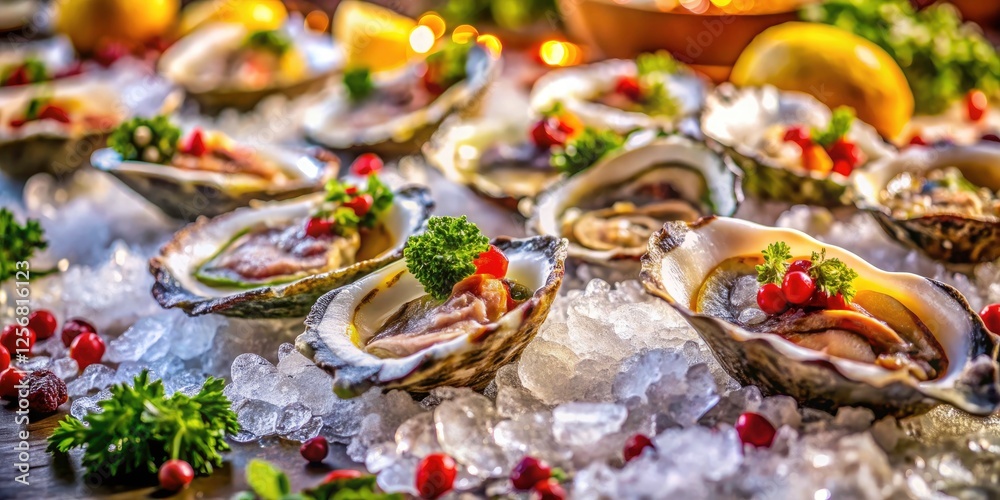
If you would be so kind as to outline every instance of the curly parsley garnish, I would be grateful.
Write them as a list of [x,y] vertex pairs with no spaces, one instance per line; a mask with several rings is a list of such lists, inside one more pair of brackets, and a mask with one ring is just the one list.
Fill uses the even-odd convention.
[[63,419],[50,437],[47,452],[67,452],[73,448],[85,447],[82,462],[90,473],[106,473],[112,476],[134,473],[155,473],[164,462],[171,459],[184,459],[199,473],[207,474],[222,464],[221,452],[230,450],[224,436],[237,433],[240,428],[228,398],[223,394],[224,380],[209,376],[199,392],[192,397],[178,391],[171,396],[166,396],[162,380],[150,381],[148,371],[144,371],[135,377],[133,385],[117,384],[111,388],[111,398],[98,403],[102,412],[88,414],[82,421],[69,415]]
[[0,282],[4,282],[14,276],[18,270],[26,270],[18,264],[27,261],[34,255],[36,250],[44,250],[48,244],[44,237],[43,231],[38,221],[29,219],[22,225],[16,221],[12,212],[6,208],[0,208],[0,257]]
[[343,76],[343,83],[349,98],[352,102],[356,103],[365,99],[373,93],[375,89],[369,68],[356,68],[345,72]]
[[679,71],[682,66],[667,51],[661,50],[654,53],[648,53],[640,54],[636,59],[638,78],[642,96],[642,103],[644,111],[651,115],[674,116],[680,112],[680,104],[670,93],[663,80],[663,74],[673,74]]
[[844,298],[845,302],[850,302],[856,294],[856,290],[852,282],[858,277],[858,273],[837,258],[825,258],[826,251],[824,247],[820,252],[812,252],[811,257],[812,266],[809,272],[818,290],[824,292],[831,297],[839,293]]
[[660,50],[654,53],[644,53],[639,55],[636,59],[636,65],[639,77],[656,73],[663,73],[672,74],[678,72],[682,66],[667,50]]
[[286,33],[280,30],[262,30],[249,33],[243,45],[253,49],[266,50],[280,56],[292,48],[292,42]]
[[571,176],[587,169],[609,153],[622,147],[625,139],[615,132],[610,130],[601,130],[586,126],[583,131],[562,148],[554,148],[550,163],[557,170],[567,175]]
[[437,216],[429,218],[425,233],[409,237],[404,250],[404,256],[408,269],[423,286],[425,290],[435,299],[442,300],[450,296],[452,289],[456,283],[475,273],[476,267],[473,261],[482,253],[489,249],[489,238],[482,234],[478,226],[468,220],[466,216],[456,217]]
[[772,283],[780,285],[789,266],[787,261],[792,258],[790,247],[784,242],[770,243],[762,252],[764,259],[764,264],[756,265],[756,270],[758,274],[757,280],[761,285]]
[[109,136],[107,144],[121,156],[123,161],[141,160],[153,163],[167,163],[177,151],[177,145],[182,132],[164,115],[160,115],[153,118],[136,117],[124,122]]
[[832,144],[846,135],[850,129],[855,119],[855,112],[852,108],[845,106],[840,106],[833,110],[830,121],[826,129],[821,129],[813,127],[810,134],[813,141],[825,148],[829,148]]

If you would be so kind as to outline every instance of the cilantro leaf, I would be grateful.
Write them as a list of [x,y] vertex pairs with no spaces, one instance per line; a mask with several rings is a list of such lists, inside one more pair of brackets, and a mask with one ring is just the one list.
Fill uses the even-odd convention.
[[475,273],[476,267],[473,262],[479,255],[489,249],[489,240],[474,223],[469,222],[465,215],[459,217],[437,216],[429,218],[425,233],[409,237],[404,250],[404,256],[408,270],[413,274],[431,296],[440,301],[449,296],[454,285],[463,279]]
[[269,51],[279,56],[283,54],[292,48],[292,42],[286,33],[280,30],[261,30],[252,32],[248,35],[244,42],[244,46],[249,48]]
[[[140,160],[157,163],[167,163],[177,151],[177,145],[181,135],[180,129],[173,124],[166,115],[160,115],[153,118],[136,117],[124,122],[109,136],[107,144],[121,156],[123,161]],[[155,154],[151,155],[145,151],[151,149],[155,150]],[[141,127],[145,127],[142,132],[136,133]]]
[[846,302],[850,302],[856,294],[856,290],[852,282],[858,277],[858,273],[837,258],[825,258],[826,251],[824,247],[820,252],[812,252],[811,257],[812,264],[809,273],[818,289],[830,296],[841,294]]
[[369,68],[356,68],[345,72],[343,76],[343,83],[347,92],[350,101],[356,103],[362,101],[372,94],[375,89]]
[[36,250],[44,250],[48,244],[44,237],[43,231],[38,221],[29,219],[22,225],[16,221],[12,212],[6,208],[0,208],[0,260],[0,283],[13,277],[19,269],[18,263],[27,261],[32,258]]
[[624,139],[614,131],[608,130],[601,130],[586,126],[583,131],[562,148],[553,148],[553,155],[550,159],[551,165],[559,171],[567,175],[571,176],[587,169],[609,153],[622,147],[624,143]]
[[790,248],[785,242],[776,242],[770,244],[762,252],[764,259],[764,263],[756,266],[755,268],[758,274],[757,281],[762,285],[770,283],[781,285],[782,281],[789,266],[788,260],[792,258]]
[[82,461],[88,472],[115,475],[137,473],[155,473],[161,464],[170,459],[181,459],[186,461],[199,473],[207,474],[222,463],[221,452],[229,450],[225,435],[238,433],[240,427],[229,400],[223,393],[224,380],[212,377],[208,378],[199,392],[192,397],[179,392],[167,397],[161,380],[151,381],[147,370],[136,376],[132,385],[118,384],[111,388],[112,397],[99,403],[102,412],[88,414],[82,421],[71,416],[64,418],[49,438],[47,450],[65,452],[78,447],[85,447]]
[[825,148],[829,147],[839,139],[843,138],[849,131],[855,119],[855,112],[851,107],[841,106],[832,111],[830,122],[825,130],[813,127],[811,131],[811,137],[814,142]]

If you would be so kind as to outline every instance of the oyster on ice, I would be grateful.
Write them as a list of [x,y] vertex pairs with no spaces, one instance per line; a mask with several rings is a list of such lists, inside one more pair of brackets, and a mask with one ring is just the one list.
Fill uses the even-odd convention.
[[709,214],[733,215],[742,197],[739,188],[739,178],[722,157],[702,145],[684,137],[650,138],[634,133],[623,150],[610,154],[596,164],[556,185],[539,196],[534,211],[527,224],[530,231],[539,234],[559,236],[569,239],[569,256],[600,264],[619,259],[638,260],[645,252],[648,239],[666,221],[677,220],[692,221]]
[[440,386],[483,388],[494,378],[496,370],[519,357],[544,320],[562,282],[566,252],[566,242],[550,235],[521,239],[498,238],[491,243],[510,260],[505,279],[483,274],[474,274],[457,283],[446,300],[433,299],[407,268],[406,259],[398,261],[351,284],[330,292],[319,299],[306,321],[307,330],[296,341],[297,348],[334,376],[334,392],[341,397],[358,396],[374,385],[421,393]]
[[337,150],[360,149],[403,154],[416,152],[450,113],[474,110],[499,71],[500,54],[478,43],[457,44],[449,42],[422,61],[415,61],[400,69],[389,72],[370,73],[367,68],[354,68],[345,73],[343,83],[334,87],[321,102],[307,110],[303,128],[311,140]]
[[[881,271],[845,250],[825,245],[798,231],[761,226],[742,220],[712,217],[692,223],[669,222],[649,240],[649,253],[643,258],[640,278],[648,292],[668,302],[698,331],[728,373],[743,384],[755,384],[768,394],[788,394],[804,404],[828,410],[841,406],[866,406],[881,414],[907,415],[922,412],[942,402],[978,415],[990,415],[1000,403],[996,339],[958,291],[948,285],[916,275]],[[800,259],[833,259],[858,273],[853,279],[854,301],[848,304],[823,295],[823,304],[813,304],[819,292],[801,306],[768,315],[757,307],[757,264],[768,263],[760,252],[774,242],[785,242],[790,257]]]
[[366,188],[330,181],[327,191],[285,201],[255,204],[212,219],[203,217],[178,232],[149,263],[156,281],[152,294],[164,308],[178,307],[193,315],[212,313],[241,317],[303,317],[320,295],[374,271],[400,258],[407,238],[421,230],[433,206],[427,188],[412,186],[392,192],[374,176],[369,176]]
[[873,127],[853,118],[853,110],[844,107],[833,111],[807,94],[781,91],[773,87],[738,88],[725,83],[708,96],[701,119],[702,130],[706,137],[719,144],[744,172],[744,189],[748,195],[763,199],[828,206],[839,206],[850,202],[849,180],[872,161],[894,154],[894,149],[883,141]]
[[320,190],[326,181],[337,176],[339,163],[335,156],[323,150],[308,151],[271,144],[251,144],[235,140],[222,132],[186,126],[183,132],[166,117],[158,117],[150,120],[138,118],[126,123],[113,134],[110,142],[112,146],[95,152],[90,161],[95,167],[113,175],[173,218],[192,221],[199,216],[213,217],[247,205],[253,200],[271,201],[291,198]]
[[345,57],[329,36],[310,32],[303,27],[290,23],[283,28],[275,30],[250,31],[242,25],[229,23],[213,23],[199,29],[182,39],[165,52],[159,62],[160,73],[186,90],[206,111],[213,112],[229,107],[241,110],[250,109],[267,96],[277,94],[293,98],[322,88],[324,81],[342,68]]
[[920,147],[909,148],[897,157],[876,162],[854,179],[857,207],[868,211],[888,234],[902,243],[926,253],[932,258],[960,266],[995,261],[1000,256],[1000,148],[993,145],[980,144],[975,146],[957,146],[931,149]]

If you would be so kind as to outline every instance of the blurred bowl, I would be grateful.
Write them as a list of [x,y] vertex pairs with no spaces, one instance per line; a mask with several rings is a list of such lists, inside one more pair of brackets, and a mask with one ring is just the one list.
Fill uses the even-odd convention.
[[664,49],[670,51],[676,58],[693,66],[718,82],[728,78],[729,71],[746,45],[760,32],[772,26],[797,19],[797,12],[800,7],[816,0],[731,0],[724,8],[703,0],[559,0],[560,11],[571,33],[601,50],[609,58],[632,58],[640,53]]

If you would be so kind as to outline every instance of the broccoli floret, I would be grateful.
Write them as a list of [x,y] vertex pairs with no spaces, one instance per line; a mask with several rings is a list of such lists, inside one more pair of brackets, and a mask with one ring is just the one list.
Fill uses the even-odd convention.
[[122,123],[110,136],[106,144],[120,154],[124,161],[141,160],[153,163],[166,163],[172,158],[176,151],[181,132],[179,128],[172,124],[166,116],[160,115],[151,119],[147,118],[136,117]]
[[424,287],[425,291],[437,300],[442,300],[450,296],[453,286],[463,279],[475,273],[476,267],[473,262],[479,255],[489,249],[489,240],[474,223],[469,222],[466,216],[457,217],[435,216],[428,219],[427,230],[422,234],[410,237],[404,249],[404,255],[408,269]]

